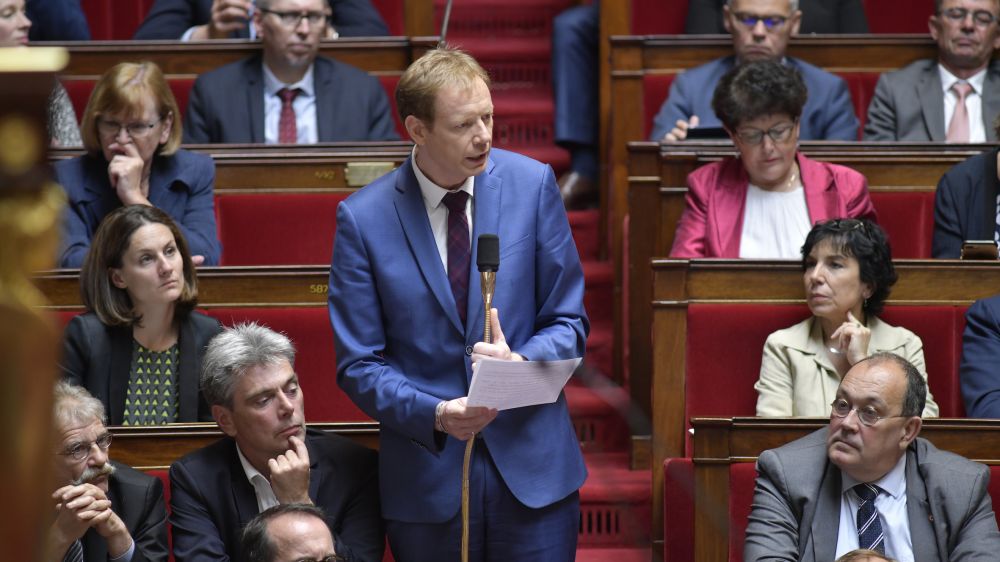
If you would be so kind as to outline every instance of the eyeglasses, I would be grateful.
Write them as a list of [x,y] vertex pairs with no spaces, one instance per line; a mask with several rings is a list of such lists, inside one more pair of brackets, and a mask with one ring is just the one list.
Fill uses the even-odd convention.
[[997,16],[989,11],[981,10],[971,11],[965,8],[956,7],[945,10],[938,15],[943,15],[954,23],[959,23],[964,22],[967,16],[971,14],[973,19],[976,24],[982,27],[988,26],[997,21]]
[[295,560],[294,562],[346,562],[347,558],[344,557],[338,554],[333,554],[335,555],[328,556],[321,559],[307,558],[300,558]]
[[284,11],[277,11],[268,9],[260,8],[261,13],[271,14],[277,16],[281,24],[288,28],[296,28],[304,18],[309,23],[310,27],[324,25],[328,17],[327,13],[311,11],[306,12]]
[[736,20],[748,28],[754,28],[758,22],[762,22],[767,30],[772,30],[780,27],[786,22],[788,18],[784,16],[771,15],[767,16],[763,16],[741,12],[737,12],[732,14]]
[[75,461],[82,461],[89,458],[93,445],[96,445],[102,451],[107,451],[112,441],[112,433],[104,433],[94,441],[90,442],[79,442],[71,445],[58,454],[72,457]]
[[97,127],[98,131],[102,136],[117,137],[120,131],[124,128],[130,137],[134,139],[144,138],[149,135],[152,130],[162,119],[158,119],[151,123],[136,123],[122,124],[115,121],[105,120],[101,118],[97,122]]
[[765,134],[769,137],[776,143],[785,141],[789,139],[796,124],[792,123],[790,124],[783,124],[777,125],[765,131],[760,129],[750,128],[738,130],[736,135],[744,144],[751,145],[757,145],[761,143]]
[[858,418],[863,425],[868,426],[873,426],[883,419],[902,417],[910,417],[903,415],[880,416],[873,406],[868,405],[860,408],[854,407],[846,400],[841,398],[833,401],[831,405],[833,415],[839,418],[846,418],[852,411],[856,411]]

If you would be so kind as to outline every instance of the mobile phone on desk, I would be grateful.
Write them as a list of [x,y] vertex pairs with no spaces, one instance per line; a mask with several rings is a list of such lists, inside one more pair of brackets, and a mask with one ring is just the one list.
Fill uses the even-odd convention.
[[997,260],[999,252],[996,242],[992,240],[968,240],[963,243],[961,251],[960,258],[964,260]]

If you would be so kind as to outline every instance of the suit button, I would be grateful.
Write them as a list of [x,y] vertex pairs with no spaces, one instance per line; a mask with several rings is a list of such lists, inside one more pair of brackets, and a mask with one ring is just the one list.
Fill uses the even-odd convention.
[[471,356],[473,352],[473,347],[471,346],[466,346],[465,350],[465,354],[468,356]]

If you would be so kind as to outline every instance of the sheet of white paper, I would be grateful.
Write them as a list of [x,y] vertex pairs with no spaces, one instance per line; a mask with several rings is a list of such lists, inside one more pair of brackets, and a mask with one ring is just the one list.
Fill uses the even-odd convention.
[[485,406],[501,410],[554,402],[582,359],[574,359],[551,361],[504,361],[489,359],[484,359],[477,362],[470,387],[467,404],[471,406]]

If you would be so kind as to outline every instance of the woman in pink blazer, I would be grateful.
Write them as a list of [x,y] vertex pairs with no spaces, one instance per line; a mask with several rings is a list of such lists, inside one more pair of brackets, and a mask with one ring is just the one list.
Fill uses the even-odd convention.
[[800,248],[814,223],[834,218],[866,218],[875,221],[876,213],[869,197],[866,180],[860,173],[842,166],[814,161],[797,152],[799,117],[807,95],[806,87],[797,71],[776,61],[758,61],[736,66],[721,79],[713,97],[713,107],[739,152],[738,156],[703,166],[689,175],[685,209],[679,222],[670,255],[679,258],[801,258]]

